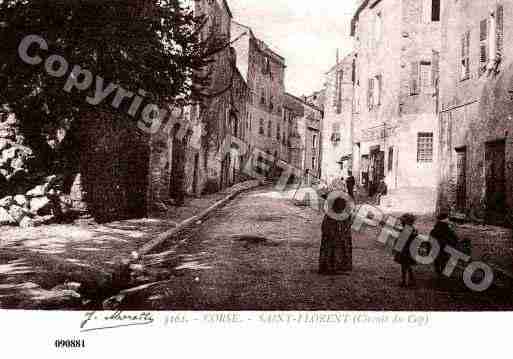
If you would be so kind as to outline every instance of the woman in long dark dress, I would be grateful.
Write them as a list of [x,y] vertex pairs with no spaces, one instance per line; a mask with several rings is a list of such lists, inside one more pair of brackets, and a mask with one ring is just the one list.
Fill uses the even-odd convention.
[[[326,214],[322,224],[322,236],[320,252],[319,269],[319,274],[335,274],[352,270],[352,248],[351,225],[350,217],[343,220],[338,220]],[[333,204],[333,212],[340,214],[346,209],[346,201],[342,198],[336,198]]]

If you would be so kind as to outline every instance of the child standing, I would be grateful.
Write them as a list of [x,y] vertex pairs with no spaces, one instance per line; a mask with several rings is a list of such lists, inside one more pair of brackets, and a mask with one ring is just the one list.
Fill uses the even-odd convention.
[[414,241],[418,234],[417,230],[413,226],[417,218],[412,214],[408,213],[403,215],[398,219],[404,228],[408,227],[412,230],[408,238],[408,239],[404,245],[395,255],[394,260],[401,265],[401,279],[402,277],[401,285],[402,287],[413,286],[415,283],[412,267],[417,264],[415,260],[411,255],[410,251],[410,247],[413,241]]

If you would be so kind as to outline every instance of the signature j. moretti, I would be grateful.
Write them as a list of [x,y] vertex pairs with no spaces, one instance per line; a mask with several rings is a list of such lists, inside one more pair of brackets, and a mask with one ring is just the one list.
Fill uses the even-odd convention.
[[85,313],[80,325],[81,332],[110,329],[133,326],[140,326],[153,324],[154,320],[152,313],[148,312],[122,312],[124,311],[106,312],[91,311]]

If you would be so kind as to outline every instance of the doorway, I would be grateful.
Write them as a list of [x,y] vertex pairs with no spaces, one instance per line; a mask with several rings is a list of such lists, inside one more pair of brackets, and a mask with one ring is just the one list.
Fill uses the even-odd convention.
[[456,210],[459,212],[464,212],[466,207],[466,178],[467,152],[466,147],[456,149],[457,158],[456,165],[457,169],[456,188]]
[[199,155],[200,154],[196,153],[194,159],[194,168],[193,177],[192,190],[194,195],[197,196],[199,195],[198,191],[199,163]]
[[507,210],[506,199],[505,172],[505,140],[486,143],[485,156],[485,164],[486,196],[486,219],[489,224],[502,226],[506,224],[506,214]]
[[370,152],[370,171],[369,175],[370,179],[370,191],[369,195],[372,196],[376,193],[377,187],[380,182],[384,177],[385,170],[384,151],[380,151],[380,146],[375,146],[377,147],[372,148]]

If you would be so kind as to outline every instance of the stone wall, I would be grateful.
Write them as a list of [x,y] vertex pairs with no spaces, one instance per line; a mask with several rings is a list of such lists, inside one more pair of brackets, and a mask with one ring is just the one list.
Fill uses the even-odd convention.
[[[480,21],[490,18],[490,13],[496,11],[498,4],[503,6],[505,20],[513,16],[513,5],[505,1],[462,1],[458,3],[448,3],[444,10],[440,94],[441,98],[440,143],[442,154],[438,200],[439,211],[450,211],[477,221],[493,221],[489,216],[489,207],[494,205],[487,200],[487,189],[490,184],[487,179],[488,166],[486,158],[487,147],[497,141],[503,141],[505,166],[504,173],[504,195],[507,207],[503,210],[506,214],[502,220],[503,225],[511,225],[511,208],[513,208],[513,169],[511,165],[513,158],[512,122],[513,110],[510,91],[510,85],[513,78],[513,48],[507,40],[513,36],[513,27],[510,22],[504,21],[502,59],[496,71],[485,72],[481,71],[480,52]],[[459,39],[470,29],[470,77],[463,80],[461,71],[460,42],[453,39]],[[458,202],[458,153],[466,153],[464,192],[464,197]]]
[[354,90],[353,77],[353,62],[355,58],[353,54],[347,56],[338,64],[333,67],[326,75],[324,111],[324,117],[322,123],[322,167],[321,174],[324,181],[331,183],[334,179],[342,176],[347,177],[347,171],[352,169],[352,165],[350,161],[346,161],[343,170],[340,162],[342,158],[352,155],[353,147],[352,125],[353,113],[353,94]]

